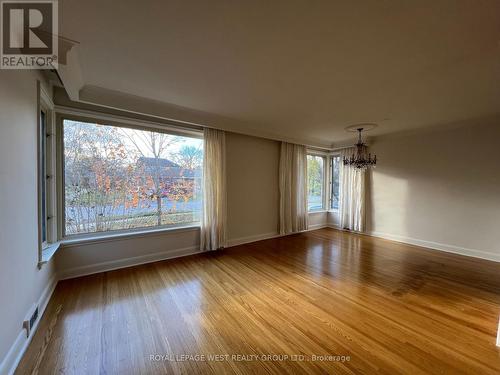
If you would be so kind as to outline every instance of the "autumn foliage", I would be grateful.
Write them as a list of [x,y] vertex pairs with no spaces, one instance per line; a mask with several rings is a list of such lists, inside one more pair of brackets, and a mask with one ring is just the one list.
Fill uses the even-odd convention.
[[201,207],[201,190],[202,140],[194,139],[155,132],[64,120],[64,163],[66,234],[97,232],[164,225],[183,225],[198,221]]

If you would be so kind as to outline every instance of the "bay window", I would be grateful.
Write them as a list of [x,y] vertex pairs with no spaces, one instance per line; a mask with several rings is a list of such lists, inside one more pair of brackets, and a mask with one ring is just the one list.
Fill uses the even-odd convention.
[[[328,209],[334,211],[338,210],[339,206],[339,170],[341,161],[340,156],[335,154],[331,155],[311,153],[307,155],[307,178],[308,200],[308,211],[311,212],[319,211]],[[329,189],[325,188],[329,185]]]

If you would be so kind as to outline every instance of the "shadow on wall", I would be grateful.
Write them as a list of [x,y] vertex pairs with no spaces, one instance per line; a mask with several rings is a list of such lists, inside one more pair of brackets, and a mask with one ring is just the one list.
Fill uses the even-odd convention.
[[367,231],[427,241],[481,251],[500,254],[497,244],[500,240],[498,225],[500,221],[500,153],[498,145],[500,138],[500,115],[477,119],[434,128],[379,137],[374,140],[371,152],[376,154],[380,161],[368,178],[367,217]]

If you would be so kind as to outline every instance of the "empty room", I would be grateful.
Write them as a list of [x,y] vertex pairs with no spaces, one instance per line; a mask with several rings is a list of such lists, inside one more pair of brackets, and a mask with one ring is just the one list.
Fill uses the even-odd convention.
[[55,374],[500,374],[500,1],[496,0],[241,0],[185,1],[6,0],[0,2],[0,375]]

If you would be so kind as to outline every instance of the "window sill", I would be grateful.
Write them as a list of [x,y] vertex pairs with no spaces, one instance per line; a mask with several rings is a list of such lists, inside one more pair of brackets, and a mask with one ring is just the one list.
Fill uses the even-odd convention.
[[308,211],[308,214],[325,213],[329,211],[325,209],[324,209],[320,209],[316,210]]
[[133,238],[163,235],[167,233],[176,233],[190,231],[196,231],[200,229],[200,225],[195,225],[193,226],[188,226],[168,228],[163,228],[147,230],[127,231],[129,232],[109,233],[97,234],[69,237],[62,240],[61,243],[64,247],[77,246],[75,245],[98,243],[123,240]]
[[38,263],[38,267],[39,269],[50,260],[61,246],[61,242],[56,242],[49,245],[42,250],[42,255],[41,259]]

